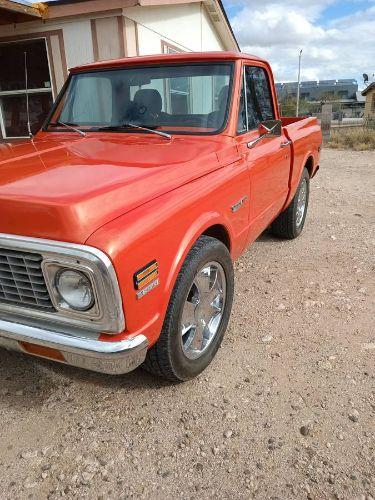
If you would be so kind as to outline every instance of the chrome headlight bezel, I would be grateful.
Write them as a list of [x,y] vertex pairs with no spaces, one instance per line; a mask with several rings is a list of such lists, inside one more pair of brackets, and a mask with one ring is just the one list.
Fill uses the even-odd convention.
[[[68,261],[62,262],[47,259],[42,263],[42,267],[50,297],[55,309],[63,312],[88,318],[89,317],[95,319],[100,318],[99,297],[95,277],[91,268],[86,265],[80,265]],[[92,306],[86,308],[80,309],[72,307],[61,295],[58,289],[57,282],[58,276],[59,274],[68,270],[75,271],[84,275],[90,283],[93,296],[93,301]]]
[[[125,322],[122,304],[122,299],[116,274],[112,262],[106,254],[97,248],[86,245],[81,245],[50,240],[9,235],[0,233],[0,247],[37,253],[43,257],[41,265],[47,288],[52,302],[56,311],[45,311],[23,307],[16,305],[0,304],[0,316],[3,311],[12,315],[22,316],[33,321],[39,319],[49,323],[65,325],[69,325],[94,331],[113,334],[122,332],[125,328]],[[95,302],[92,308],[86,311],[80,311],[62,307],[54,289],[54,279],[57,271],[63,267],[82,272],[89,278],[93,288]]]

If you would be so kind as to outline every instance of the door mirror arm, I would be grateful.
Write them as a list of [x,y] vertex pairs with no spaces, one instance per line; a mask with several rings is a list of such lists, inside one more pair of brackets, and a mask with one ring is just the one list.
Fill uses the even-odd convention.
[[254,140],[247,143],[247,148],[251,149],[264,139],[267,138],[277,137],[281,137],[282,133],[282,124],[281,120],[269,120],[260,123],[259,128],[259,137]]

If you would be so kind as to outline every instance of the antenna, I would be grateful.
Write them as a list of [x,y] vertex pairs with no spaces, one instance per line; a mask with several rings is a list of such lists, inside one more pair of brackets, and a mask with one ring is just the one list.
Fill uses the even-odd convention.
[[28,78],[27,59],[27,53],[25,50],[24,54],[24,58],[25,76],[25,81],[26,99],[26,103],[27,123],[27,128],[29,137],[32,138],[33,135],[31,131],[30,119],[29,104],[28,82]]
[[299,53],[299,58],[298,77],[297,98],[296,110],[296,114],[297,118],[299,115],[300,99],[300,95],[301,77],[301,64],[303,49],[301,49]]

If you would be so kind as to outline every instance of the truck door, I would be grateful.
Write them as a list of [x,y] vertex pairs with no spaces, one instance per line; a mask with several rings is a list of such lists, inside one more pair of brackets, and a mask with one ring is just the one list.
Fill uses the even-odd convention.
[[253,241],[270,223],[280,211],[284,204],[288,194],[291,156],[291,150],[288,139],[283,135],[279,137],[266,137],[252,148],[248,147],[249,143],[259,137],[258,127],[262,121],[275,119],[277,115],[271,89],[271,84],[267,70],[263,67],[244,65],[243,70],[242,85],[238,123],[238,134],[237,138],[239,150],[246,162],[249,170],[250,180],[250,202],[248,242]]

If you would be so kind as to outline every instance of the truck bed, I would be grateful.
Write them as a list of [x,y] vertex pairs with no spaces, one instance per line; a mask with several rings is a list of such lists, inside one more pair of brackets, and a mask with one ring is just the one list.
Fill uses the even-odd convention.
[[316,117],[281,117],[281,119],[285,135],[291,142],[291,171],[289,185],[291,190],[286,205],[290,202],[298,185],[302,169],[308,162],[309,157],[313,158],[311,165],[310,177],[313,177],[318,168],[319,154],[321,143],[321,129]]

